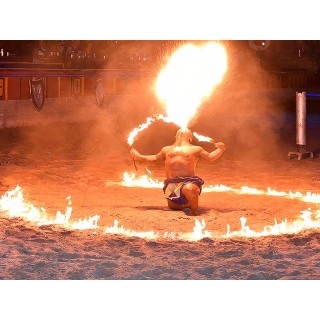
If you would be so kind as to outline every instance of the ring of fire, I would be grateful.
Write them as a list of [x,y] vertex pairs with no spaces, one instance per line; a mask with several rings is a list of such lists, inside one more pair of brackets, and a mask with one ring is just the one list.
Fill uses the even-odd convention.
[[[202,48],[196,48],[192,45],[188,45],[181,48],[173,55],[168,64],[159,75],[157,85],[157,95],[165,102],[166,116],[161,114],[148,118],[146,123],[134,129],[130,134],[127,142],[131,147],[137,134],[149,126],[153,121],[161,119],[165,122],[171,122],[183,127],[189,126],[198,110],[204,97],[209,96],[214,87],[221,81],[226,71],[227,65],[226,53],[219,43],[209,43]],[[290,223],[286,219],[279,223],[275,221],[274,225],[265,226],[261,232],[252,231],[246,224],[247,218],[240,217],[241,230],[231,232],[230,224],[226,226],[226,234],[216,235],[206,229],[205,219],[199,220],[195,218],[193,232],[187,233],[178,233],[169,230],[162,234],[153,230],[145,232],[126,229],[119,225],[119,221],[115,219],[113,225],[108,227],[98,227],[99,214],[72,222],[71,217],[72,209],[71,197],[67,197],[68,204],[65,213],[57,212],[55,217],[49,217],[44,208],[37,208],[31,203],[25,201],[21,188],[17,186],[14,190],[7,191],[0,200],[0,212],[11,218],[20,217],[39,225],[54,224],[70,229],[81,230],[92,229],[96,232],[104,228],[104,233],[141,237],[147,239],[180,240],[195,241],[205,238],[244,236],[255,237],[288,233],[295,233],[307,229],[320,227],[320,212],[317,208],[302,210],[298,219]],[[221,185],[217,186],[210,185],[203,188],[203,192],[225,192],[239,194],[250,194],[256,196],[263,195],[281,197],[288,199],[297,199],[307,203],[312,203],[317,206],[320,202],[320,195],[308,192],[304,195],[298,192],[294,193],[281,191],[276,191],[269,188],[265,191],[259,190],[245,186],[238,189]],[[162,183],[154,180],[147,176],[138,177],[125,171],[122,182],[109,182],[107,183],[125,187],[139,187],[158,188],[162,187]],[[194,67],[192,76],[186,77],[185,70],[185,65]],[[182,120],[179,110],[180,105],[184,106],[184,117]],[[213,139],[206,137],[208,142]]]
[[[193,228],[193,232],[187,233],[177,233],[169,230],[161,234],[155,230],[145,231],[139,231],[127,229],[119,224],[119,221],[115,220],[113,226],[98,226],[99,215],[91,216],[87,218],[72,221],[71,216],[72,212],[71,197],[67,197],[68,204],[65,213],[57,212],[55,217],[48,216],[44,208],[37,208],[31,203],[25,201],[21,187],[17,186],[14,190],[8,191],[0,198],[0,211],[5,216],[12,218],[21,218],[39,225],[58,225],[63,228],[77,230],[94,230],[95,233],[114,234],[129,237],[136,237],[143,238],[147,240],[175,240],[196,241],[206,238],[254,237],[295,233],[300,232],[304,230],[320,228],[320,211],[317,207],[320,202],[320,194],[308,192],[304,195],[299,192],[291,192],[277,191],[268,187],[266,191],[261,190],[244,186],[239,189],[229,187],[222,185],[210,185],[203,188],[203,193],[212,192],[225,192],[245,195],[279,197],[290,199],[296,199],[303,202],[315,204],[316,208],[310,209],[302,210],[300,216],[295,220],[289,223],[286,219],[279,223],[275,221],[274,225],[265,226],[262,231],[258,232],[250,229],[246,224],[247,219],[244,217],[240,217],[241,229],[237,231],[230,231],[230,225],[226,225],[226,234],[217,235],[212,231],[206,230],[206,226],[205,219],[199,220],[195,217],[195,224]],[[162,183],[145,175],[138,177],[133,173],[124,172],[123,178],[123,182],[109,182],[109,184],[117,184],[126,187],[162,188]]]

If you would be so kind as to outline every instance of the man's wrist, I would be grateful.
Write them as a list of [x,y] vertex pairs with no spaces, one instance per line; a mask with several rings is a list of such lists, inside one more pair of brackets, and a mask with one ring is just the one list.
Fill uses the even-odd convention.
[[223,151],[227,150],[226,149],[225,145],[221,145],[216,143],[215,146],[217,148]]

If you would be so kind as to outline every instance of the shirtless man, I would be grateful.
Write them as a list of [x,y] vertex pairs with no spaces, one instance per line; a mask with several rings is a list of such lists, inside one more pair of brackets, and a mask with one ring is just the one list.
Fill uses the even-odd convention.
[[176,134],[176,139],[173,145],[163,147],[159,153],[155,155],[142,155],[136,150],[132,148],[130,152],[134,160],[141,161],[154,161],[158,160],[165,161],[165,169],[167,178],[164,182],[164,186],[163,190],[168,203],[168,208],[175,210],[181,210],[184,208],[190,208],[193,215],[197,215],[199,205],[199,197],[204,181],[199,177],[195,175],[195,169],[199,158],[202,158],[211,161],[218,159],[226,149],[225,144],[221,142],[215,143],[216,149],[210,153],[206,151],[200,146],[191,145],[193,135],[190,129],[179,129]]

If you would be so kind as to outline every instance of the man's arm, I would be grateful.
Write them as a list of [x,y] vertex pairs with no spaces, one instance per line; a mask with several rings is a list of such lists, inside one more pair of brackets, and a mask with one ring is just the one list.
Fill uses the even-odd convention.
[[200,154],[199,152],[199,157],[210,161],[213,161],[219,158],[226,149],[226,148],[225,144],[221,142],[218,142],[214,145],[218,148],[216,149],[210,153],[208,152],[202,148],[201,149]]
[[161,160],[165,160],[165,157],[164,148],[158,153],[154,155],[143,155],[139,153],[136,149],[132,148],[130,151],[131,154],[134,160],[139,161],[152,161]]

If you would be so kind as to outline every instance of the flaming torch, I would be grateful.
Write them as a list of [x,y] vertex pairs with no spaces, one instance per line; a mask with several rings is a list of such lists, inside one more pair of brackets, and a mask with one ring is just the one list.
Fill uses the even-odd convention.
[[214,139],[206,136],[201,135],[196,132],[193,132],[193,134],[197,139],[197,140],[201,142],[205,142],[214,143],[215,142]]
[[[132,130],[129,135],[127,139],[127,144],[128,142],[129,147],[132,147],[138,133],[144,130],[150,126],[150,124],[157,120],[161,119],[162,120],[169,123],[170,122],[168,118],[162,114],[157,114],[159,115],[154,115],[147,118],[146,122],[145,122],[141,124],[137,127]],[[137,171],[137,167],[134,159],[133,158],[133,163],[136,171]]]

